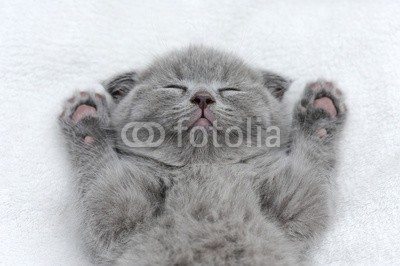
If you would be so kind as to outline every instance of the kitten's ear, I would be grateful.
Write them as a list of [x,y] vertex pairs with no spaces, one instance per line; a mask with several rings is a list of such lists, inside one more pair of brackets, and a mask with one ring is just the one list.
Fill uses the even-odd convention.
[[278,100],[282,100],[284,94],[288,89],[291,83],[291,81],[290,80],[283,77],[274,73],[267,71],[262,71],[262,74],[265,87],[270,91],[272,95],[276,97]]
[[135,72],[128,72],[116,76],[112,78],[105,82],[104,81],[104,85],[107,91],[117,103],[123,99],[129,92],[129,91],[133,89],[137,82],[137,73]]

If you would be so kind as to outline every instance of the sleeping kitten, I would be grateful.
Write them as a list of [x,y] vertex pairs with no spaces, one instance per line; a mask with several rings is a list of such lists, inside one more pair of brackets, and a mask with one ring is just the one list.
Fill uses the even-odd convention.
[[79,197],[79,208],[82,214],[81,236],[95,264],[138,265],[283,265],[304,264],[308,247],[323,233],[327,225],[332,207],[335,181],[334,174],[338,140],[344,123],[346,112],[342,92],[332,83],[320,80],[306,86],[303,97],[296,107],[292,118],[288,116],[282,98],[289,85],[286,79],[275,74],[250,67],[237,57],[207,47],[191,47],[168,54],[156,60],[146,69],[117,76],[105,85],[114,100],[109,104],[103,95],[87,92],[80,92],[66,102],[60,121],[76,174],[75,179]]

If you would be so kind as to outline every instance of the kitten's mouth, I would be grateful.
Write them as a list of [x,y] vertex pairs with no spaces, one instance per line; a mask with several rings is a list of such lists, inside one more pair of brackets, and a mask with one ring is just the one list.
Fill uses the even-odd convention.
[[198,127],[203,127],[208,129],[208,128],[212,126],[214,121],[215,121],[215,117],[211,110],[210,111],[207,107],[206,109],[199,109],[195,111],[190,120],[189,128]]
[[207,118],[203,117],[200,118],[196,121],[195,122],[192,126],[193,127],[197,126],[202,127],[209,128],[212,124]]

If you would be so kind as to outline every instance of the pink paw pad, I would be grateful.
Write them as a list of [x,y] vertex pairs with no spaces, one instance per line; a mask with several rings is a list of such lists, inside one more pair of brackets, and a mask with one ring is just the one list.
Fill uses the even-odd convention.
[[96,141],[95,140],[92,136],[87,136],[84,138],[84,142],[87,144],[92,144]]
[[331,116],[333,118],[335,118],[337,115],[337,111],[332,101],[332,100],[327,97],[321,97],[323,98],[316,99],[314,102],[314,107],[318,108],[323,109],[328,112]]
[[74,124],[77,124],[83,117],[94,114],[96,113],[96,109],[94,107],[83,104],[84,105],[81,105],[76,109],[71,118]]
[[317,130],[317,134],[320,138],[324,138],[327,134],[327,130],[325,128],[321,128]]

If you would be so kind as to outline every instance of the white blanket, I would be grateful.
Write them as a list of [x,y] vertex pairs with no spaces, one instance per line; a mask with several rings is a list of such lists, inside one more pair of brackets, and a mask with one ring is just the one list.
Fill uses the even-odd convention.
[[1,0],[0,5],[0,224],[0,263],[7,265],[84,265],[89,263],[80,248],[74,220],[70,184],[71,175],[57,122],[63,100],[77,89],[101,89],[98,82],[118,72],[144,66],[156,55],[172,48],[201,43],[218,47],[237,53],[252,64],[286,74],[294,80],[289,97],[291,104],[297,98],[305,82],[320,77],[336,80],[346,94],[350,114],[342,145],[342,153],[338,179],[339,189],[337,213],[331,229],[313,251],[316,265],[341,265],[360,264],[367,265],[400,264],[400,162],[400,1],[249,1],[215,0],[199,1],[69,1]]

